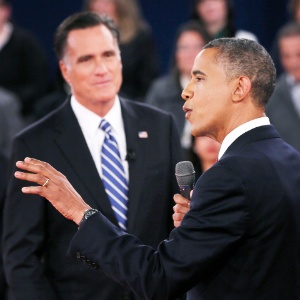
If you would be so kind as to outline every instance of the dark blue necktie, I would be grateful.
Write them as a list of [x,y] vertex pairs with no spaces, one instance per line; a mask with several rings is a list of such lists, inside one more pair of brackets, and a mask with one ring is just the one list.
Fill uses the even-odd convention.
[[111,133],[111,127],[109,123],[104,119],[103,119],[100,124],[99,128],[104,131],[105,135],[104,143],[103,143],[101,156],[102,172],[102,180],[107,194],[110,200],[112,208],[114,211],[118,221],[119,226],[124,230],[128,229],[127,228],[127,214],[128,192],[128,183],[125,175],[124,168],[122,164],[117,142]]

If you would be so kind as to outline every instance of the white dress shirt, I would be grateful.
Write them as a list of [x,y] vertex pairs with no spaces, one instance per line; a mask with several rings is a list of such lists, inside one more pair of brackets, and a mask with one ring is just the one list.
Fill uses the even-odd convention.
[[[92,156],[99,174],[102,178],[101,155],[101,151],[105,136],[104,132],[99,127],[102,118],[79,103],[74,96],[71,96],[71,106],[78,121],[91,154]],[[128,161],[126,160],[127,150],[126,143],[126,139],[122,115],[121,111],[121,107],[119,99],[117,95],[113,106],[104,118],[111,125],[112,129],[112,133],[116,140],[117,141],[121,158],[124,168],[127,180],[129,179]]]
[[287,82],[291,87],[291,98],[294,106],[299,117],[300,119],[300,83],[295,80],[291,75],[287,74],[286,80],[287,78]]
[[230,132],[224,139],[221,145],[220,152],[219,150],[218,159],[220,160],[221,158],[225,152],[234,141],[243,134],[257,127],[258,127],[266,125],[270,125],[270,122],[268,117],[262,117],[250,121],[243,124],[239,126]]
[[[185,118],[185,122],[181,138],[181,145],[183,148],[184,149],[190,149],[192,146],[192,140],[191,129],[191,125]],[[180,84],[182,89],[184,89],[190,81],[190,76],[180,76]],[[184,101],[182,101],[182,106],[184,105]],[[182,113],[184,113],[183,110]]]

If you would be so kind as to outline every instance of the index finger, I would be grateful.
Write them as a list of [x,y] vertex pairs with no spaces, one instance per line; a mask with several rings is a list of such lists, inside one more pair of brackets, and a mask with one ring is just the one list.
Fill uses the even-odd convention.
[[33,173],[37,174],[42,175],[45,177],[47,177],[51,176],[51,174],[59,172],[57,171],[47,163],[33,158],[26,157],[24,160],[25,161],[18,161],[16,162],[16,166],[20,169]]
[[190,206],[190,200],[189,200],[185,198],[181,195],[179,194],[175,194],[173,198],[175,203],[178,204],[179,204],[183,206],[189,208]]

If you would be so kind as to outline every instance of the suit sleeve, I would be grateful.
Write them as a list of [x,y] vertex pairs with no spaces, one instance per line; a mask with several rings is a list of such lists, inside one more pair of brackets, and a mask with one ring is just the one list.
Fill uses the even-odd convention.
[[[8,188],[8,192],[4,209],[3,236],[3,243],[4,265],[6,275],[9,286],[16,299],[23,300],[57,299],[49,281],[44,272],[43,261],[43,249],[45,241],[45,226],[47,226],[45,218],[46,200],[36,195],[24,195],[21,191],[21,187],[26,186],[26,183],[14,178],[13,173],[17,168],[13,167]],[[12,158],[12,166],[17,160],[21,160],[31,155],[26,144],[18,139],[14,142]]]
[[246,230],[248,217],[247,198],[247,193],[239,177],[223,167],[215,166],[202,175],[196,184],[191,202],[191,209],[186,215],[181,226],[172,231],[168,240],[163,241],[156,250],[140,243],[134,236],[124,233],[114,226],[101,214],[95,214],[87,220],[73,238],[69,250],[69,254],[102,271],[115,280],[127,286],[143,299],[172,299],[181,295],[192,288],[211,274],[212,270],[216,271],[221,261],[226,260],[226,256],[234,249]]

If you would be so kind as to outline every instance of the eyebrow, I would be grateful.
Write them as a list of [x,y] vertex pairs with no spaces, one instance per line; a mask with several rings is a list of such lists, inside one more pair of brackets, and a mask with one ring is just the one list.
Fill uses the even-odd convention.
[[192,71],[192,74],[195,75],[200,75],[207,76],[205,73],[199,70],[196,70]]
[[83,55],[77,58],[77,62],[81,62],[87,60],[85,59],[89,59],[93,57],[93,55],[89,54],[85,55]]

